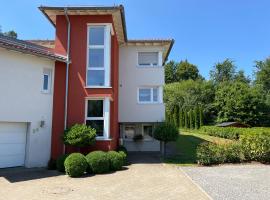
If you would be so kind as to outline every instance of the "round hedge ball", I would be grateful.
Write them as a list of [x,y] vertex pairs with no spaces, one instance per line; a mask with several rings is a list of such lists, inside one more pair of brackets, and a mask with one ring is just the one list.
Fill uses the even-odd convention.
[[86,159],[84,155],[80,153],[71,153],[66,159],[64,163],[65,167],[65,170],[68,175],[72,177],[77,177],[81,176],[85,173],[88,166]]
[[86,158],[87,162],[90,168],[93,173],[100,174],[105,173],[110,171],[110,162],[107,153],[106,153],[102,151],[94,151],[90,153],[86,156]]
[[124,160],[122,155],[119,153],[115,151],[110,151],[107,153],[110,163],[110,169],[114,171],[119,170],[121,169],[124,164]]

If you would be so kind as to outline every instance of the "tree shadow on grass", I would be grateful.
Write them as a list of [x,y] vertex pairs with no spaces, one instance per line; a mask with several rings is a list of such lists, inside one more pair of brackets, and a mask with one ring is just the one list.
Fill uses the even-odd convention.
[[169,154],[164,160],[164,162],[169,163],[175,164],[192,165],[197,163],[196,151],[198,146],[202,143],[207,141],[201,138],[191,135],[182,135],[180,134],[176,142],[170,143],[169,143],[167,149],[168,147],[170,152]]

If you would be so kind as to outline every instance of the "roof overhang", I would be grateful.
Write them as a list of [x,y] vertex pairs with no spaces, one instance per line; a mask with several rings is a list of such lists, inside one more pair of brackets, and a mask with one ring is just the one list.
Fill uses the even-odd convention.
[[127,40],[126,25],[125,19],[124,8],[121,4],[120,6],[109,6],[111,7],[105,6],[79,6],[74,7],[72,6],[60,7],[40,6],[39,8],[40,10],[47,18],[52,24],[54,26],[56,26],[56,16],[59,15],[64,15],[65,9],[67,10],[67,14],[70,15],[112,15],[115,30],[118,40],[119,44],[125,43]]
[[164,47],[165,53],[163,55],[163,66],[167,60],[174,43],[174,39],[145,39],[143,40],[128,40],[126,44],[128,46],[160,46]]

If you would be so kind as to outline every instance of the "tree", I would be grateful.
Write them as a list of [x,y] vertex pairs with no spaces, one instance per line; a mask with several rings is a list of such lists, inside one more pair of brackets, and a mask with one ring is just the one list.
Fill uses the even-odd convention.
[[189,125],[190,130],[191,129],[195,128],[193,126],[193,110],[191,110],[187,113],[189,113],[189,121],[190,119]]
[[154,130],[154,135],[153,133],[154,138],[164,143],[163,154],[165,158],[166,156],[166,144],[171,141],[176,141],[176,140],[178,136],[178,130],[173,124],[164,122],[164,123],[159,124]]
[[194,128],[197,129],[199,128],[198,115],[198,107],[197,105],[193,111],[194,117]]
[[215,105],[218,111],[218,115],[217,122],[223,122],[234,121],[241,122],[252,125],[259,125],[264,119],[264,112],[267,112],[264,102],[259,93],[259,91],[242,82],[233,82],[229,83],[225,82],[220,84],[216,92]]
[[263,61],[256,61],[256,67],[257,71],[255,73],[256,78],[255,80],[255,84],[260,85],[265,92],[265,93],[269,93],[270,91],[270,57]]
[[187,110],[185,110],[184,113],[184,126],[186,130],[188,127],[188,117]]
[[235,73],[236,68],[233,61],[229,59],[224,60],[226,61],[216,63],[213,68],[210,72],[210,79],[217,85],[221,83],[226,81],[230,81],[234,79]]
[[179,122],[178,119],[179,121],[178,113],[179,115],[178,107],[175,107],[173,111],[173,122],[176,127],[179,127]]
[[181,128],[185,127],[183,126],[184,124],[184,117],[183,114],[184,116],[183,111],[182,109],[179,109],[179,127]]
[[185,80],[190,80],[188,79],[196,80],[200,77],[199,72],[199,71],[196,65],[189,63],[186,59],[185,61],[181,61],[177,66],[176,71],[176,80],[180,81]]
[[245,74],[243,70],[239,70],[241,71],[238,71],[234,77],[234,80],[238,82],[242,82],[248,84],[251,82],[250,78],[245,76]]
[[17,38],[18,35],[17,34],[14,30],[9,31],[5,32],[2,32],[1,25],[0,27],[0,35],[9,36],[7,37]]
[[165,66],[165,82],[166,84],[175,82],[177,81],[176,79],[175,72],[177,67],[177,63],[175,61],[172,61],[168,62]]
[[202,106],[199,106],[199,126],[202,127],[203,125],[203,113]]

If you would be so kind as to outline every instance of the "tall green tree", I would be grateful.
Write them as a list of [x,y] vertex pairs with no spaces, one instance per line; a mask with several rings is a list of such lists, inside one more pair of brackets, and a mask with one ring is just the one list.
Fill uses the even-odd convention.
[[242,70],[241,70],[237,72],[234,77],[234,80],[238,82],[242,82],[248,84],[251,82],[250,78],[246,76],[245,75],[244,71]]
[[265,92],[266,93],[270,92],[270,57],[263,61],[256,61],[256,69],[255,75],[256,77],[255,82],[258,86],[259,84]]
[[199,128],[198,114],[198,107],[197,105],[193,111],[194,119],[194,128],[197,129]]
[[189,80],[189,79],[196,80],[202,76],[199,75],[199,71],[197,66],[188,62],[186,59],[185,61],[181,61],[178,65],[176,69],[176,78],[178,81]]
[[183,128],[184,123],[183,110],[181,109],[179,109],[179,127],[182,128]]
[[188,127],[188,114],[186,109],[184,112],[184,122],[185,126],[184,126],[186,130]]
[[203,125],[203,111],[202,106],[199,106],[199,126],[202,127]]
[[191,110],[188,112],[189,118],[189,128],[192,129],[194,128],[193,123],[194,122],[193,119],[193,110]]
[[2,29],[0,25],[0,35],[9,36],[7,37],[17,38],[18,37],[17,33],[13,30],[11,30],[6,32],[2,32]]
[[176,69],[178,64],[174,61],[172,61],[168,62],[165,66],[165,82],[166,84],[170,83],[177,82],[176,77]]
[[215,64],[213,68],[210,72],[210,79],[217,85],[220,83],[227,81],[231,81],[233,80],[235,76],[236,66],[235,66],[233,61],[229,59],[227,59],[222,62],[219,62]]

